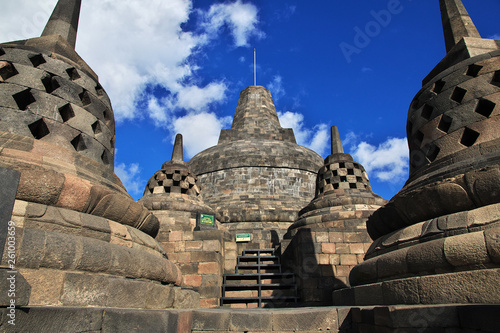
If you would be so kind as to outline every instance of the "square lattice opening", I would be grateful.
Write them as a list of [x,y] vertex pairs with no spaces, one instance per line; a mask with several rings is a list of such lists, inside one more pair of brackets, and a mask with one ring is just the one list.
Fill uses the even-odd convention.
[[458,103],[462,103],[463,100],[467,92],[468,91],[464,89],[459,87],[456,87],[453,92],[450,98]]
[[485,99],[480,99],[482,100],[479,100],[478,104],[475,110],[475,112],[484,116],[485,117],[490,117],[495,108],[496,104],[490,101]]
[[480,134],[480,133],[477,132],[471,129],[466,127],[460,141],[461,144],[468,147],[472,146],[477,140]]

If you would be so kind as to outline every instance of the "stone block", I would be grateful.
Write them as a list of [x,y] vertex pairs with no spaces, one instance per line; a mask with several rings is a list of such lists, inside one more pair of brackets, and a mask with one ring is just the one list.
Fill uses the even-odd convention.
[[83,274],[67,273],[65,277],[61,292],[61,301],[64,306],[106,306],[110,304],[113,306],[121,306],[132,307],[132,305],[124,305],[123,303],[109,302],[108,297],[117,297],[117,293],[122,292],[121,288],[116,289],[116,283],[111,289],[109,277],[99,275],[89,275]]
[[28,305],[30,298],[31,291],[31,287],[21,273],[17,272],[4,268],[0,268],[0,290],[2,291],[0,294],[0,306],[9,306],[12,300],[15,301],[15,306],[24,306]]
[[452,265],[456,267],[470,265],[476,265],[485,264],[490,261],[486,247],[485,239],[483,231],[470,233],[455,236],[447,237],[444,243],[444,253],[447,261]]
[[19,273],[23,276],[31,287],[30,301],[29,305],[57,305],[61,304],[61,295],[65,277],[65,273],[60,271],[55,270],[37,269],[39,270],[23,269],[19,269]]
[[106,309],[102,315],[102,326],[99,331],[106,332],[135,332],[139,333],[160,332],[169,332],[169,313],[161,311],[142,310],[116,309]]
[[443,274],[428,276],[424,276],[419,279],[419,284],[420,302],[423,304],[438,304],[461,303],[471,303],[494,304],[500,303],[500,289],[495,287],[500,284],[500,269],[482,269],[478,270]]
[[444,239],[438,239],[436,240],[430,241],[409,247],[407,254],[407,262],[409,271],[414,273],[431,272],[443,269],[451,270],[451,266],[446,260],[443,249],[444,247]]
[[231,312],[227,311],[195,310],[192,317],[193,319],[192,330],[209,331],[225,331],[229,326],[230,321],[231,317]]
[[173,308],[178,309],[195,309],[200,307],[200,295],[196,292],[191,290],[183,289],[179,287],[174,287],[174,299]]
[[420,304],[418,285],[419,286],[418,278],[408,278],[388,281],[382,282],[382,291],[384,302],[383,304],[393,305],[398,304]]
[[322,253],[328,254],[332,254],[336,253],[336,248],[334,243],[329,243],[325,242],[327,243],[322,243],[321,246]]
[[401,249],[386,253],[377,257],[377,273],[379,278],[388,277],[408,273],[407,256],[408,248],[403,248]]
[[183,285],[189,287],[197,287],[201,286],[201,282],[202,280],[201,275],[197,274],[193,274],[191,275],[184,275],[183,278]]
[[356,305],[380,305],[384,304],[384,301],[382,287],[382,283],[371,284],[367,285],[354,287],[354,297]]
[[340,264],[343,265],[357,265],[358,263],[356,255],[350,254],[341,254],[340,257]]
[[198,274],[219,274],[221,269],[219,264],[215,262],[200,262],[198,266]]
[[500,227],[494,227],[496,228],[487,229],[484,231],[484,235],[488,254],[492,261],[496,263],[500,263]]
[[46,239],[44,255],[40,263],[40,265],[47,268],[60,269],[68,269],[75,268],[77,263],[76,260],[76,246],[77,238],[73,236],[69,235],[51,232],[46,232]]
[[274,310],[272,314],[272,323],[273,321],[272,330],[275,332],[282,332],[289,331],[293,332],[300,331],[337,331],[338,325],[338,319],[337,310],[334,308],[318,308],[314,309],[308,308],[297,310]]
[[45,251],[45,244],[46,232],[39,230],[35,230],[25,229],[20,250],[20,254],[18,260],[18,265],[27,268],[38,268],[39,266]]
[[162,285],[153,283],[149,283],[147,287],[148,291],[146,293],[146,309],[168,309],[173,307],[174,299],[174,290],[172,285]]
[[[103,310],[94,308],[77,308],[55,307],[32,307],[16,311],[16,325],[10,327],[16,329],[11,332],[54,332],[63,333],[86,332],[101,332],[103,320]],[[7,323],[8,317],[0,315],[2,319],[0,322],[0,328],[9,327]],[[7,309],[0,309],[0,313],[6,313]],[[10,333],[10,330],[5,331]]]
[[339,243],[344,241],[343,238],[344,233],[342,232],[329,232],[329,241],[333,243]]
[[250,310],[248,311],[233,311],[231,314],[229,327],[231,331],[241,332],[246,331],[265,331],[272,332],[272,313],[259,311]]
[[440,328],[435,332],[441,332],[445,328],[456,328],[461,327],[455,306],[434,306],[400,306],[390,307],[390,323],[389,327],[396,329],[408,328],[415,328],[425,329]]

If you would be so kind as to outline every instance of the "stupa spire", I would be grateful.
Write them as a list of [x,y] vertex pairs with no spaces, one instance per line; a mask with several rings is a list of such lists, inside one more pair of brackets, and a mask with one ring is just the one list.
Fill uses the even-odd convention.
[[81,4],[81,0],[59,0],[48,22],[43,31],[41,36],[58,35],[62,36],[74,49],[76,44],[76,40]]
[[183,160],[183,138],[181,134],[177,134],[175,138],[174,146],[173,149],[172,156],[171,160],[177,162],[182,162]]
[[337,126],[332,126],[331,129],[331,155],[335,154],[344,153],[343,147],[342,144]]
[[465,37],[472,37],[481,38],[481,37],[473,22],[463,4],[461,0],[440,0],[441,13],[447,53],[461,40]]

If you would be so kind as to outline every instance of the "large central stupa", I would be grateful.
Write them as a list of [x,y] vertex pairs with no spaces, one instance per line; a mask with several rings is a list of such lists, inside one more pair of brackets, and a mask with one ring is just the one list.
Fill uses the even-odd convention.
[[293,223],[296,219],[299,211],[314,198],[316,173],[323,164],[322,158],[315,152],[297,144],[292,129],[282,128],[270,93],[266,88],[259,86],[250,86],[241,92],[231,129],[222,130],[217,145],[199,153],[189,161],[190,168],[199,178],[204,188],[202,194],[206,203],[213,207],[221,216],[222,222],[286,222]]

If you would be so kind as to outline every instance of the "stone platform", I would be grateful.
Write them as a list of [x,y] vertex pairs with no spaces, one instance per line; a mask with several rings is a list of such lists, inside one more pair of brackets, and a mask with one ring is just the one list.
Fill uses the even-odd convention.
[[8,324],[7,309],[0,309],[0,332],[94,332],[134,332],[138,333],[163,332],[173,333],[228,332],[300,332],[304,333],[321,332],[353,333],[362,332],[413,333],[422,332],[447,333],[498,332],[497,316],[500,312],[500,305],[438,305],[434,306],[386,306],[364,307],[329,307],[245,310],[223,309],[167,310],[148,310],[105,308],[36,307],[16,309],[16,327]]

